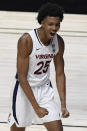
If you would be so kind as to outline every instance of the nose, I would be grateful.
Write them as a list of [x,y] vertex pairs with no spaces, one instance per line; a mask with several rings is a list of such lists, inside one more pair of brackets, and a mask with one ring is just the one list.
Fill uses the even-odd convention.
[[55,31],[56,30],[56,26],[54,24],[53,26],[53,30]]
[[55,25],[53,25],[53,28],[52,28],[54,32],[57,32],[59,29],[59,27]]

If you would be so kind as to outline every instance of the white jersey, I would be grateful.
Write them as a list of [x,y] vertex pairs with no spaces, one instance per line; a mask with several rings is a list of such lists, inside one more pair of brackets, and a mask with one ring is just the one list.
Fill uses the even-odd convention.
[[[27,79],[31,87],[35,98],[39,106],[47,109],[49,113],[42,118],[37,117],[37,116],[29,100],[26,96],[18,80],[18,77],[16,73],[16,79],[15,86],[13,86],[11,96],[10,110],[10,114],[8,118],[8,122],[10,125],[11,126],[15,123],[17,127],[25,127],[31,125],[34,118],[39,118],[40,122],[41,120],[40,124],[47,122],[58,120],[60,120],[60,115],[57,106],[54,101],[54,94],[53,89],[51,83],[49,79],[49,69],[50,63],[52,59],[59,49],[58,44],[57,35],[56,33],[53,39],[48,46],[45,46],[40,40],[37,33],[37,29],[29,31],[29,35],[31,36],[33,43],[33,47],[32,52],[29,57],[29,69],[27,77]],[[32,87],[36,87],[37,88],[32,88]],[[37,122],[37,119],[36,120]]]
[[40,41],[37,31],[37,29],[33,29],[35,30],[32,30],[28,32],[32,39],[33,43],[33,47],[32,52],[29,57],[29,70],[28,72],[27,79],[31,87],[40,86],[44,84],[49,80],[50,70],[50,63],[52,59],[54,56],[55,55],[58,53],[59,48],[58,43],[58,38],[56,33],[54,37],[55,38],[53,38],[48,46],[46,46]]

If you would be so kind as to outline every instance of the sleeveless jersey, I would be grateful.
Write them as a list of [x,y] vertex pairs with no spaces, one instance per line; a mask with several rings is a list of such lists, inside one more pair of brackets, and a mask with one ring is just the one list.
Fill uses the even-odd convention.
[[27,79],[31,87],[36,87],[40,86],[44,84],[49,80],[50,72],[50,63],[54,56],[55,55],[57,54],[59,49],[58,42],[57,34],[55,34],[52,40],[51,40],[49,45],[47,46],[46,46],[40,41],[37,31],[37,29],[33,29],[35,30],[32,30],[28,32],[32,39],[33,44],[33,48],[31,53],[29,57],[29,70],[28,72]]

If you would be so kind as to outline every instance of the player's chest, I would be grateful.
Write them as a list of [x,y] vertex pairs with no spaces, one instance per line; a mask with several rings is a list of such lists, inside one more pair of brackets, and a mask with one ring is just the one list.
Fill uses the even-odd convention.
[[42,60],[40,59],[44,60],[48,60],[46,59],[50,60],[54,57],[55,53],[53,48],[51,47],[53,46],[49,46],[48,48],[45,47],[36,49],[35,53],[34,54],[34,58],[37,60]]

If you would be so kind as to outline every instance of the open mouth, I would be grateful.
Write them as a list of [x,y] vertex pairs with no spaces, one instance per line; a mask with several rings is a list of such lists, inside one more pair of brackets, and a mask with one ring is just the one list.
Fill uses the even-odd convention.
[[50,35],[53,37],[55,34],[56,33],[52,33],[51,31]]

